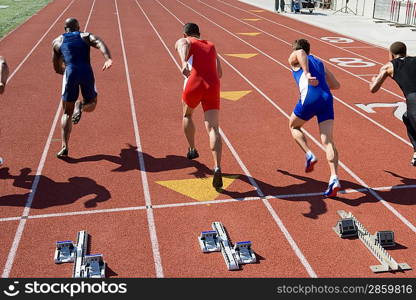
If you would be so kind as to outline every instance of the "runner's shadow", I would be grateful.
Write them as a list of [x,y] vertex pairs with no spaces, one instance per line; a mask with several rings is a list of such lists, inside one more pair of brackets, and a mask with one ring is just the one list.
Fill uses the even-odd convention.
[[[145,172],[160,172],[190,168],[195,168],[196,170],[190,174],[198,178],[205,178],[208,174],[212,174],[212,171],[205,165],[195,160],[190,160],[183,156],[173,155],[168,155],[165,157],[158,158],[154,157],[149,154],[142,152],[144,160]],[[102,154],[78,158],[69,157],[64,159],[62,159],[68,163],[74,164],[88,162],[93,162],[106,160],[119,166],[110,171],[115,172],[125,172],[135,170],[140,170],[139,159],[139,153],[136,147],[130,144],[127,144],[127,148],[121,150],[119,156],[108,155]]]
[[[86,177],[70,177],[67,182],[56,182],[46,176],[40,175],[39,181],[35,195],[31,207],[35,209],[42,209],[55,206],[67,205],[75,202],[84,197],[84,207],[89,208],[96,207],[98,203],[106,201],[111,198],[110,192],[103,186],[91,179]],[[19,175],[11,175],[8,168],[2,168],[0,171],[0,179],[7,180],[13,180],[13,186],[29,190],[30,191],[36,176],[29,174],[33,171],[28,168],[21,169]],[[25,206],[29,196],[30,192],[23,194],[4,195],[0,197],[0,206]]]
[[[220,193],[228,196],[234,199],[240,199],[250,197],[260,197],[253,185],[253,180],[257,184],[261,192],[266,196],[271,196],[276,198],[276,200],[291,201],[305,201],[310,203],[310,211],[302,214],[308,218],[317,219],[321,215],[327,212],[327,206],[324,200],[323,192],[327,187],[328,183],[288,172],[283,170],[276,170],[283,175],[289,176],[302,181],[302,183],[283,186],[274,186],[258,179],[239,174],[223,174],[226,176],[238,176],[238,180],[242,181],[253,187],[253,189],[248,191],[243,192],[232,190],[229,188],[221,190]],[[363,188],[361,186],[349,181],[341,180],[341,184],[343,188],[353,188],[351,189]],[[306,197],[301,194],[317,193],[314,195],[309,195]],[[296,195],[300,195],[295,197],[292,195]],[[275,199],[271,199],[273,202]]]
[[385,170],[383,171],[387,173],[388,173],[394,177],[399,178],[403,184],[404,185],[416,185],[416,179],[414,178],[412,178],[404,177],[398,174],[391,171]]
[[[412,185],[416,185],[416,180],[399,175],[391,171],[385,171],[385,172],[390,174],[395,177],[400,178],[403,184],[394,186],[391,190],[374,190],[374,192],[387,202],[400,205],[416,205],[415,188],[399,188],[402,186]],[[343,202],[348,205],[353,206],[358,206],[364,203],[376,203],[380,201],[368,191],[364,195],[359,198],[355,199],[345,199],[338,197],[333,199]]]

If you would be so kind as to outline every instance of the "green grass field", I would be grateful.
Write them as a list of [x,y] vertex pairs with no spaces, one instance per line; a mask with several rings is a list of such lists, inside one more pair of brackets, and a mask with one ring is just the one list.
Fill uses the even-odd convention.
[[[0,0],[0,38],[2,37],[22,23],[46,5],[53,0]],[[7,6],[7,8],[1,8]]]

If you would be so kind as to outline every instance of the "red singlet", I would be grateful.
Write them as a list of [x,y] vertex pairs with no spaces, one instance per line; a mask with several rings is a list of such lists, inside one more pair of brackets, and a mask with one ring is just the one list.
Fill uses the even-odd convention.
[[187,60],[191,73],[189,77],[185,80],[182,98],[183,100],[189,107],[194,108],[201,102],[204,111],[215,109],[219,109],[220,105],[220,82],[218,77],[216,57],[217,56],[214,44],[212,42],[204,40],[199,40],[195,38],[190,38],[187,40],[191,43]]

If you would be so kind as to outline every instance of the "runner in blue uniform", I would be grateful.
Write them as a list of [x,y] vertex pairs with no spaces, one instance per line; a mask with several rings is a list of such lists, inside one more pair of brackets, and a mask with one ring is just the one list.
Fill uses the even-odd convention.
[[[53,65],[56,72],[63,75],[62,96],[63,105],[62,128],[62,148],[57,154],[58,159],[68,156],[68,143],[72,127],[72,123],[77,124],[80,120],[82,112],[93,112],[97,103],[97,93],[95,87],[95,83],[94,74],[90,62],[90,46],[99,49],[102,53],[105,59],[103,70],[110,68],[112,64],[112,61],[109,49],[101,39],[90,33],[84,32],[80,32],[80,27],[78,22],[75,18],[70,18],[65,21],[65,33],[56,38],[53,42]],[[81,90],[83,100],[78,100],[79,90]]]
[[298,39],[293,44],[293,51],[289,57],[289,63],[291,66],[292,72],[300,92],[300,98],[290,118],[289,125],[293,137],[306,155],[305,172],[312,172],[317,159],[308,146],[306,138],[301,129],[306,122],[315,116],[317,117],[320,131],[321,139],[326,152],[326,156],[329,164],[331,174],[327,190],[323,193],[326,197],[335,197],[341,186],[340,185],[337,172],[338,162],[338,154],[333,139],[333,125],[334,119],[333,98],[330,90],[340,88],[340,84],[329,70],[325,68],[322,62],[311,54],[310,56],[310,45],[308,41],[304,39]]

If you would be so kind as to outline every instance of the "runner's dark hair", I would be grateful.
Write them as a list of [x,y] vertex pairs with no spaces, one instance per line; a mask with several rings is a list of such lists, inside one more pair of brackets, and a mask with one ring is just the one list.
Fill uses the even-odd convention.
[[310,45],[308,41],[309,40],[303,39],[298,39],[294,41],[292,45],[293,49],[294,50],[298,50],[303,49],[309,56],[310,50]]

